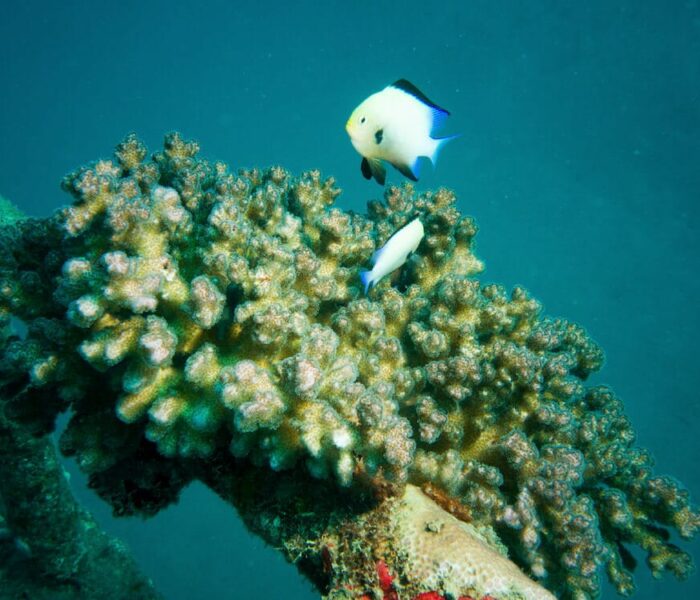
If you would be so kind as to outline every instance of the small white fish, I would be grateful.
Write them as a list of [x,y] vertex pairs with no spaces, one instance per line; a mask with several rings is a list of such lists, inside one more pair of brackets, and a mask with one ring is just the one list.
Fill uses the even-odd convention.
[[360,275],[366,293],[384,277],[403,265],[406,261],[409,255],[417,249],[424,235],[424,228],[420,220],[416,218],[400,229],[390,237],[386,244],[375,252],[372,257],[373,268],[369,271],[362,271]]
[[374,178],[382,186],[385,182],[386,171],[382,161],[388,162],[410,179],[417,181],[419,176],[419,158],[428,157],[434,165],[441,147],[457,135],[437,139],[431,137],[444,122],[450,113],[430,100],[417,88],[404,78],[365,99],[353,112],[346,124],[346,129],[357,152],[362,156],[361,171],[366,179]]

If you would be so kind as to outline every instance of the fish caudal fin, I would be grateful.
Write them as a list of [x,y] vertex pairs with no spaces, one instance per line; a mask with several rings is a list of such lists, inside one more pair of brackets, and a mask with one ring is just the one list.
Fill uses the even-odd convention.
[[431,153],[427,155],[431,162],[435,166],[440,152],[446,143],[461,136],[461,134],[456,134],[454,135],[436,139],[432,138],[429,138],[433,145]]
[[418,182],[421,172],[422,163],[427,157],[435,167],[438,156],[443,146],[450,141],[461,136],[461,134],[454,135],[436,139],[434,138],[428,138],[427,147],[424,152],[414,158],[412,164],[393,164],[405,177]]
[[366,295],[374,282],[371,275],[371,271],[364,270],[360,272],[360,278],[365,290]]

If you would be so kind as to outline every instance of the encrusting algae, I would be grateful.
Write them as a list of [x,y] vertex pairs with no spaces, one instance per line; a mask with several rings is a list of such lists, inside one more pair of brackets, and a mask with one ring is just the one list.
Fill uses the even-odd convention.
[[[250,528],[276,544],[330,598],[494,597],[500,600],[550,597],[584,599],[598,596],[600,567],[621,594],[633,592],[631,545],[643,548],[655,577],[668,570],[681,579],[693,568],[689,555],[669,541],[670,529],[689,539],[700,523],[686,491],[670,478],[653,475],[650,454],[634,445],[634,431],[611,389],[584,383],[603,363],[602,351],[579,326],[542,315],[540,304],[519,287],[510,292],[476,279],[483,266],[473,253],[474,221],[460,214],[448,190],[418,194],[410,185],[388,188],[383,202],[371,202],[366,216],[332,206],[341,190],[314,171],[295,178],[280,168],[232,172],[226,165],[197,158],[198,146],[172,133],[154,156],[132,135],[117,147],[115,158],[84,167],[63,180],[75,203],[47,219],[21,219],[0,229],[0,314],[27,328],[3,343],[0,376],[9,416],[41,432],[52,429],[57,414],[70,409],[72,416],[59,444],[90,476],[90,485],[121,514],[153,514],[171,502],[191,479],[200,479],[237,507]],[[386,277],[366,297],[359,277],[375,250],[416,216],[425,228],[425,239],[394,278]],[[458,558],[460,540],[496,554],[488,569],[476,558]],[[419,540],[444,533],[453,541],[432,545]],[[407,511],[417,519],[409,526],[395,520]]]

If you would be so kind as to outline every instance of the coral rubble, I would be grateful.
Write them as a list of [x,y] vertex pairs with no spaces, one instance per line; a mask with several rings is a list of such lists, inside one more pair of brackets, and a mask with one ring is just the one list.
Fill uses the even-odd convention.
[[[132,135],[117,147],[115,159],[96,162],[65,177],[64,186],[75,202],[49,219],[20,221],[0,229],[0,317],[20,320],[28,330],[4,343],[1,367],[13,417],[41,431],[49,430],[58,412],[71,408],[73,415],[60,445],[91,476],[91,485],[121,513],[153,513],[169,503],[194,476],[215,487],[223,451],[231,462],[244,462],[262,473],[304,469],[323,482],[335,481],[338,499],[393,485],[397,499],[420,486],[448,513],[490,532],[513,562],[559,598],[596,598],[601,566],[621,594],[633,591],[630,544],[645,549],[652,572],[686,576],[691,568],[690,556],[668,540],[670,529],[689,539],[700,523],[686,491],[670,478],[653,475],[650,454],[634,446],[634,433],[619,399],[605,386],[586,386],[587,377],[602,366],[603,353],[580,326],[547,317],[525,290],[483,284],[476,278],[483,266],[473,253],[474,221],[458,212],[453,194],[445,189],[418,195],[410,185],[389,188],[382,202],[371,202],[366,217],[332,206],[340,189],[314,171],[295,178],[280,168],[232,172],[226,165],[199,159],[197,145],[172,133],[154,156]],[[365,298],[358,273],[394,232],[418,215],[425,228],[425,239],[394,280],[385,279]],[[449,588],[448,579],[415,566],[414,575],[426,583],[415,593],[487,594],[498,590]],[[368,579],[382,556],[375,556],[362,567]]]

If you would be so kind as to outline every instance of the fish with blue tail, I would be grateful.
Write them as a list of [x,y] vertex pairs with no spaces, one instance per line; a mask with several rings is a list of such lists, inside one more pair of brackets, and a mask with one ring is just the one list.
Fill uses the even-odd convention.
[[374,178],[379,184],[384,185],[386,178],[385,162],[389,163],[411,180],[418,181],[420,174],[420,159],[425,156],[435,165],[439,152],[447,142],[459,136],[455,135],[440,138],[432,137],[441,127],[450,113],[433,102],[415,86],[405,79],[401,79],[365,99],[352,113],[346,124],[346,130],[354,147],[362,157],[361,172],[366,179]]
[[406,261],[410,254],[416,251],[424,235],[424,227],[419,218],[415,218],[391,236],[387,242],[372,255],[372,269],[360,272],[360,277],[366,293],[384,277],[402,266]]

